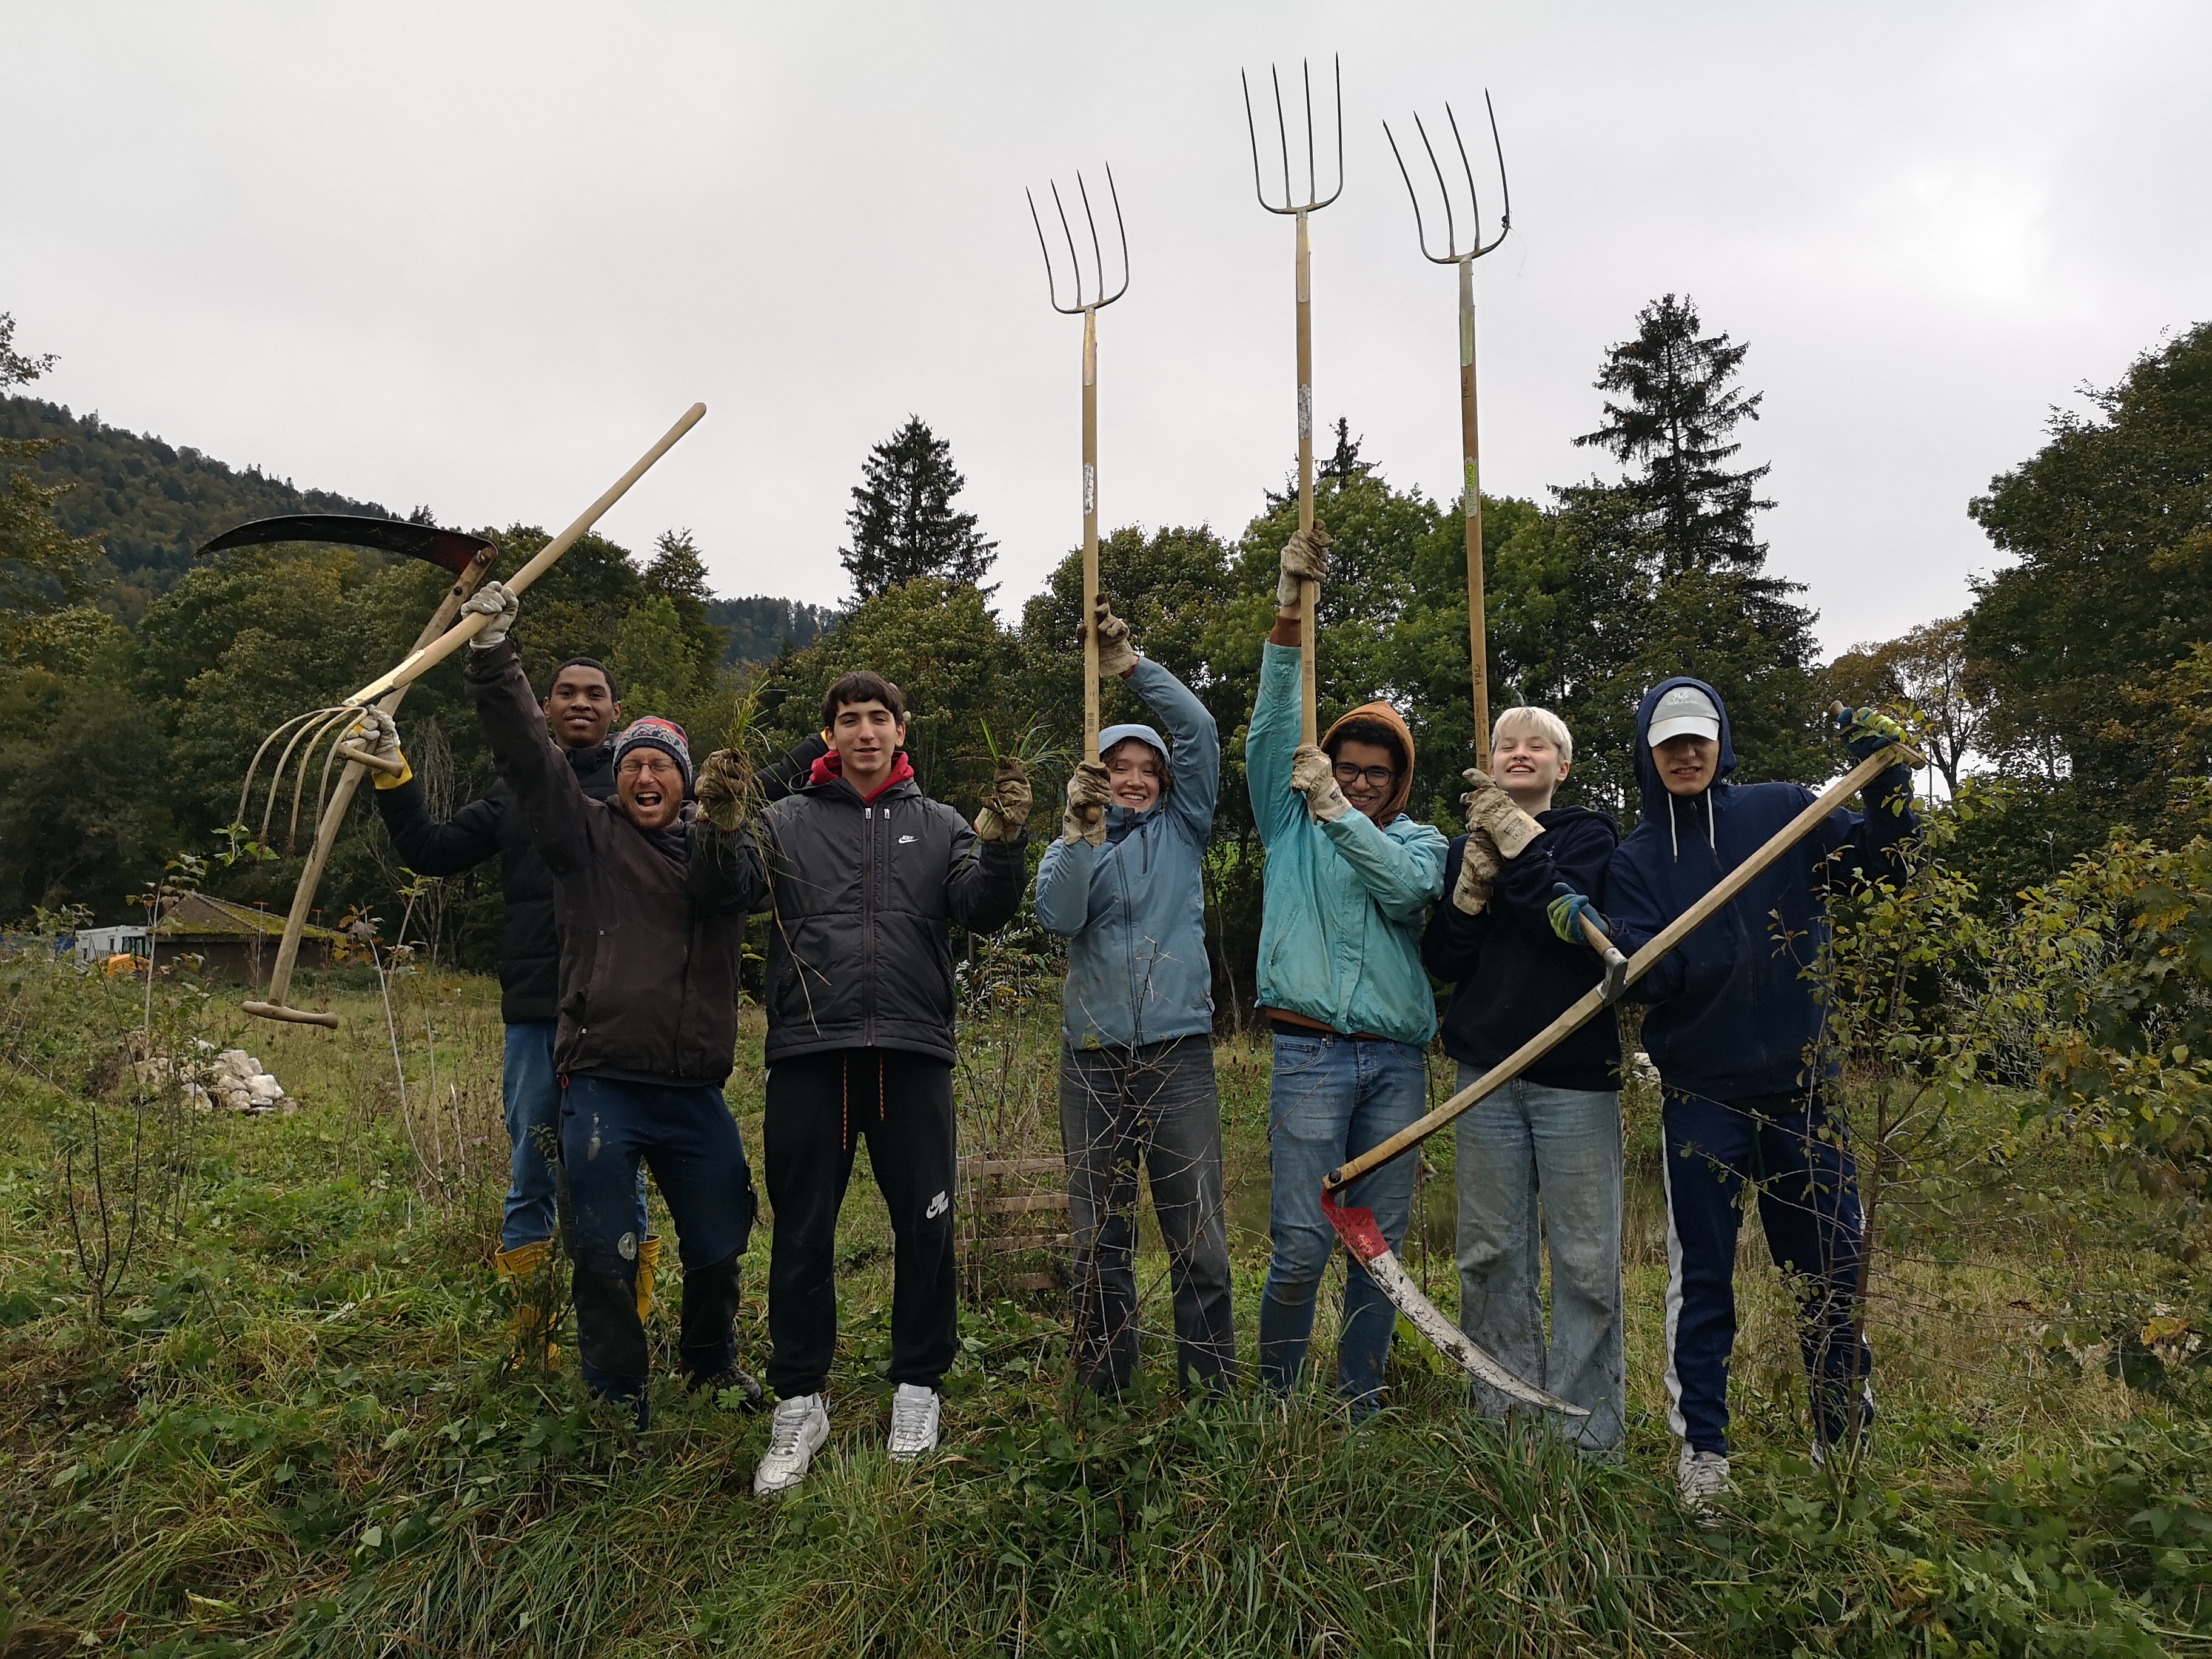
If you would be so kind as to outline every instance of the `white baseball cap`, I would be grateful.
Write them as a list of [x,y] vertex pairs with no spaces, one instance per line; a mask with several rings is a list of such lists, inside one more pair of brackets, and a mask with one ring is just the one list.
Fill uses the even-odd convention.
[[1711,697],[1693,686],[1678,684],[1663,694],[1652,711],[1646,739],[1654,749],[1674,736],[1689,735],[1717,740],[1721,728],[1720,713]]

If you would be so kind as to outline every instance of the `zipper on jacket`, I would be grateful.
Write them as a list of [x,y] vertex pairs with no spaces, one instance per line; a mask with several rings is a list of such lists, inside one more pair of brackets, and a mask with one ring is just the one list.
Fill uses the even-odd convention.
[[864,805],[861,870],[861,886],[864,951],[862,1033],[863,1046],[874,1046],[873,1020],[876,1001],[875,988],[874,815],[872,805]]

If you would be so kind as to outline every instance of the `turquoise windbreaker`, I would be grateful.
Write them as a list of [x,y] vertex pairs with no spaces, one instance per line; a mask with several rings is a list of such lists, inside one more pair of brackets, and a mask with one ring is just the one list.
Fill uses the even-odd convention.
[[1139,815],[1116,805],[1106,810],[1107,844],[1055,840],[1043,856],[1036,881],[1035,909],[1044,927],[1071,940],[1063,994],[1065,1037],[1073,1047],[1130,1046],[1212,1032],[1211,969],[1205,945],[1202,866],[1218,795],[1220,750],[1215,721],[1199,700],[1167,670],[1142,657],[1127,683],[1159,717],[1170,741],[1170,788],[1156,806]]
[[1301,651],[1270,642],[1265,645],[1260,690],[1245,744],[1248,781],[1258,833],[1267,851],[1257,986],[1259,1006],[1304,1016],[1346,1034],[1366,1034],[1425,1045],[1437,1027],[1433,996],[1419,949],[1426,908],[1440,896],[1449,843],[1436,829],[1402,814],[1380,828],[1357,809],[1327,824],[1316,823],[1290,782],[1293,755],[1300,738]]

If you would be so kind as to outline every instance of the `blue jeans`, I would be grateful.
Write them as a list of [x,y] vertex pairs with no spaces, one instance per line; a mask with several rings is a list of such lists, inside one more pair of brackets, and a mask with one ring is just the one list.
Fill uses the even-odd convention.
[[[1619,1097],[1615,1091],[1568,1091],[1516,1079],[1485,1098],[1456,1121],[1457,1261],[1462,1285],[1460,1328],[1514,1374],[1591,1412],[1588,1419],[1571,1419],[1577,1443],[1589,1450],[1611,1449],[1624,1438],[1625,1397],[1621,1252],[1623,1153]],[[1547,1344],[1540,1291],[1540,1251],[1548,1242],[1552,1267],[1551,1334]],[[1479,1382],[1474,1397],[1489,1415],[1505,1416],[1511,1403]],[[1457,1079],[1462,1090],[1479,1079],[1480,1070],[1462,1063]]]
[[[1423,1051],[1411,1044],[1317,1032],[1311,1036],[1275,1036],[1270,1107],[1272,1256],[1261,1304],[1259,1368],[1262,1382],[1287,1391],[1302,1372],[1314,1322],[1316,1292],[1338,1241],[1321,1207],[1322,1182],[1333,1170],[1418,1120],[1426,1109],[1426,1078]],[[1348,1256],[1337,1390],[1358,1408],[1372,1409],[1378,1401],[1397,1312],[1361,1264]],[[1357,1181],[1340,1196],[1345,1206],[1370,1208],[1393,1250],[1401,1244],[1409,1219],[1417,1161],[1403,1157]]]
[[[511,1179],[505,1202],[500,1249],[508,1251],[551,1238],[556,1230],[556,1174],[553,1164],[560,1134],[561,1091],[554,1064],[556,1021],[508,1024],[505,1028],[501,1103],[511,1146]],[[645,1172],[640,1169],[637,1178],[636,1236],[647,1236]]]
[[712,1377],[734,1365],[733,1322],[738,1291],[738,1260],[747,1245],[757,1203],[739,1132],[719,1086],[682,1086],[572,1075],[563,1093],[561,1151],[569,1198],[574,1300],[583,1376],[595,1390],[620,1399],[643,1399],[648,1352],[635,1304],[636,1265],[643,1232],[636,1230],[635,1198],[641,1163],[649,1163],[674,1221],[684,1278],[678,1360],[688,1375]]

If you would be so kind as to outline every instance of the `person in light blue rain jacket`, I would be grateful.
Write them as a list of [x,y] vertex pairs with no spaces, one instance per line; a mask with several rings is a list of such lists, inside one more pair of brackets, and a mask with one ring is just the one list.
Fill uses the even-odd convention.
[[1035,908],[1042,925],[1069,940],[1059,1102],[1075,1241],[1074,1319],[1078,1364],[1089,1386],[1115,1393],[1128,1385],[1139,1357],[1134,1255],[1138,1164],[1145,1164],[1171,1266],[1179,1373],[1185,1389],[1225,1384],[1235,1364],[1218,1097],[1212,1050],[1211,969],[1205,946],[1202,866],[1218,791],[1220,750],[1215,721],[1197,698],[1167,670],[1134,653],[1126,626],[1101,600],[1097,620],[1102,676],[1118,676],[1158,715],[1168,738],[1142,724],[1113,725],[1099,733],[1100,761],[1082,763],[1070,781],[1062,836],[1046,850],[1036,879]]
[[[1319,1202],[1324,1176],[1422,1116],[1426,1106],[1425,1047],[1437,1027],[1434,1000],[1419,949],[1427,908],[1441,895],[1448,846],[1441,832],[1406,815],[1415,757],[1411,731],[1395,710],[1378,701],[1357,708],[1332,725],[1318,746],[1301,744],[1300,582],[1325,577],[1327,533],[1318,528],[1293,535],[1283,552],[1277,622],[1264,648],[1260,689],[1245,743],[1248,783],[1258,832],[1267,850],[1257,1000],[1274,1033],[1270,1110],[1272,1256],[1260,1310],[1259,1369],[1264,1382],[1288,1390],[1303,1370],[1320,1285],[1336,1240]],[[1348,1257],[1337,1391],[1362,1413],[1377,1405],[1396,1312],[1361,1264]],[[1370,1209],[1394,1249],[1409,1222],[1416,1160],[1401,1158],[1352,1184],[1341,1201]]]

